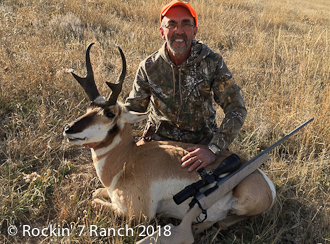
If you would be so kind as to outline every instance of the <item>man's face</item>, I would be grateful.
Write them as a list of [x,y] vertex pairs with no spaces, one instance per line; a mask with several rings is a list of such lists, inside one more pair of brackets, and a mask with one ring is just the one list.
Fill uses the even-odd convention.
[[[180,54],[184,54],[186,52],[190,52],[190,49],[192,41],[195,37],[197,33],[197,28],[194,24],[194,19],[186,8],[178,6],[179,7],[174,7],[169,10],[164,17],[162,21],[162,27],[160,27],[160,32],[162,36],[163,40],[165,40],[169,49],[176,55]],[[171,29],[172,26],[176,26],[175,28]]]

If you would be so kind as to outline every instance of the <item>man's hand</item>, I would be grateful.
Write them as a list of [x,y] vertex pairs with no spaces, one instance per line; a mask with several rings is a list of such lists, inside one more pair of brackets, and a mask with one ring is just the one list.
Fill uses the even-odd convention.
[[181,161],[183,162],[181,166],[184,167],[190,166],[188,169],[189,173],[190,172],[196,169],[197,170],[208,165],[212,163],[216,160],[217,156],[210,151],[209,149],[205,148],[201,148],[197,146],[194,147],[191,147],[186,149],[189,153],[182,158]]

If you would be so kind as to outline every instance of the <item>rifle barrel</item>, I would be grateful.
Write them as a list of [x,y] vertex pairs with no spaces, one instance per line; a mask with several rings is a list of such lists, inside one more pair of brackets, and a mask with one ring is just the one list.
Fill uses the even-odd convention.
[[[249,169],[249,166],[252,165],[253,162],[255,162],[261,157],[277,146],[285,140],[301,129],[309,123],[315,119],[313,118],[310,119],[298,127],[282,138],[260,153],[246,163],[241,166],[240,168],[233,172],[223,178],[219,178],[217,181],[217,184],[219,187],[232,177],[239,173],[243,172],[244,169]],[[199,192],[196,195],[198,200],[204,197],[205,195]],[[260,166],[259,164],[258,168]]]
[[261,156],[267,153],[276,147],[291,136],[308,124],[315,119],[313,117],[301,125],[299,126],[288,134],[270,146],[250,160],[245,164],[248,164],[253,161],[260,157]]

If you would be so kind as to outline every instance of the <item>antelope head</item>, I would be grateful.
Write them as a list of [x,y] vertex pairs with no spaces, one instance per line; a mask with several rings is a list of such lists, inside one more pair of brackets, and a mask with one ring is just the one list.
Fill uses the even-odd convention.
[[89,98],[91,102],[91,104],[84,115],[80,117],[65,127],[63,134],[67,138],[69,142],[87,147],[94,148],[102,143],[107,137],[115,132],[119,128],[123,128],[126,123],[134,123],[142,120],[146,117],[146,113],[138,113],[127,111],[122,104],[116,102],[121,91],[123,82],[126,74],[126,61],[123,53],[119,46],[117,46],[120,52],[122,60],[122,71],[116,83],[105,82],[112,91],[108,98],[106,99],[100,95],[97,89],[94,78],[92,67],[90,60],[90,49],[94,43],[91,43],[86,50],[86,61],[87,73],[86,77],[80,77],[73,73],[72,74],[82,87]]

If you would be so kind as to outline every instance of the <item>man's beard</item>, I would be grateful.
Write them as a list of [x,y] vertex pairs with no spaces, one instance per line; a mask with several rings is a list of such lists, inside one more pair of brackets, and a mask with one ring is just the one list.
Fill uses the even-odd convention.
[[[170,50],[175,54],[183,54],[189,47],[192,41],[192,37],[189,38],[189,40],[185,34],[177,34],[172,36],[171,40],[166,40],[166,42]],[[181,48],[174,47],[173,45],[172,45],[175,40],[176,39],[183,39],[184,43],[185,41],[185,46],[184,46]]]

